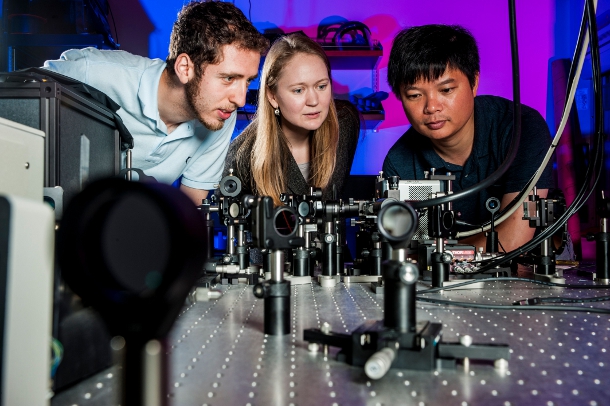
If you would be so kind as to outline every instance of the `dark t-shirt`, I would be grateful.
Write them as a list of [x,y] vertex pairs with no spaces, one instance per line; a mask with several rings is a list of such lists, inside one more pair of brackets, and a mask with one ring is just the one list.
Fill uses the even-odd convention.
[[[406,180],[424,180],[424,172],[436,167],[436,175],[450,172],[456,176],[453,186],[454,191],[460,191],[479,182],[487,177],[501,165],[509,150],[512,137],[513,119],[513,102],[497,96],[477,96],[475,100],[475,132],[473,149],[464,166],[460,166],[445,162],[434,150],[431,141],[411,127],[390,149],[383,163],[383,177],[396,176]],[[491,215],[485,208],[485,201],[492,196],[501,200],[504,194],[519,191],[526,185],[541,163],[551,142],[551,138],[547,124],[540,114],[532,108],[522,105],[522,129],[518,152],[512,164],[504,175],[492,186],[478,194],[476,198],[471,196],[455,201],[453,207],[455,211],[461,213],[459,219],[471,224],[479,225],[491,219]],[[553,188],[552,166],[550,161],[536,185],[540,189]],[[472,227],[458,227],[459,231]]]

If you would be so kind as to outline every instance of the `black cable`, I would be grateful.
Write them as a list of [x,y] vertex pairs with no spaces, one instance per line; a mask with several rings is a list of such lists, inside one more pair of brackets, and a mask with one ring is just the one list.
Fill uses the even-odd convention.
[[[586,18],[587,8],[586,10],[587,5],[585,3],[583,11],[583,18],[581,19],[581,23],[577,40],[577,44],[575,50],[568,76],[568,84],[573,83],[575,79],[576,68],[580,54],[584,45],[585,35],[587,31],[587,22],[588,18]],[[568,85],[567,92],[571,88]],[[566,103],[568,99],[566,91]]]
[[[480,226],[475,224],[472,224],[462,220],[456,220],[455,223],[457,225],[461,225],[466,226],[473,227],[473,229],[481,229],[481,233],[482,231],[484,226]],[[489,220],[486,224],[490,224]]]
[[582,298],[553,297],[542,297],[544,298],[537,297],[520,300],[513,303],[513,305],[524,306],[533,305],[537,305],[541,303],[584,303],[601,302],[610,300],[610,296],[596,296],[598,297]]
[[[484,272],[505,262],[512,260],[520,255],[530,251],[544,240],[554,234],[559,228],[563,226],[568,219],[582,207],[594,190],[601,176],[603,168],[603,134],[601,129],[603,129],[603,118],[599,111],[603,113],[602,96],[601,92],[596,91],[595,95],[596,127],[596,134],[594,142],[594,159],[593,164],[587,167],[585,176],[586,181],[573,202],[562,216],[552,225],[544,230],[529,242],[505,255],[494,258],[481,267],[474,274]],[[595,60],[592,54],[592,65],[599,65],[599,59]],[[598,68],[596,76],[601,84],[601,74],[600,76]],[[597,171],[597,173],[591,187],[587,187],[592,183],[592,178]],[[596,89],[601,89],[601,85],[595,88]]]
[[116,45],[120,47],[120,43],[116,26],[116,21],[113,15],[112,10],[110,4],[110,2],[107,2],[109,11],[113,22],[113,25],[115,33],[116,41]]
[[[584,45],[584,39],[587,28],[587,24],[586,7],[583,11],[583,15],[581,19],[581,24],[573,59],[572,59],[570,67],[566,89],[566,94],[563,112],[562,113],[562,117],[566,113],[565,109],[568,101],[568,96],[570,91],[574,84],[575,78],[575,74],[581,52]],[[506,207],[500,210],[497,216],[501,217],[510,210],[519,202],[528,191],[524,187],[518,194]],[[486,227],[490,225],[490,221],[486,221],[479,226],[473,226],[473,230]],[[528,181],[525,186],[529,185],[538,172],[536,171]],[[538,170],[543,170],[543,168],[539,168]]]
[[498,239],[498,243],[500,246],[504,254],[506,253],[506,251],[501,242],[500,241],[499,237]]
[[433,288],[416,291],[417,296],[418,295],[450,290],[466,286],[477,283],[498,282],[524,282],[552,287],[576,289],[610,289],[610,285],[587,285],[567,284],[563,284],[524,278],[506,277],[492,278],[470,280],[450,285],[445,287]]
[[[605,166],[604,127],[604,116],[602,80],[598,32],[595,12],[595,8],[593,0],[586,1],[586,9],[589,21],[589,32],[591,44],[591,59],[593,75],[593,82],[595,98],[595,115],[596,147],[599,148],[599,172],[592,186],[587,199],[597,187]],[[594,161],[595,166],[598,161]]]
[[[594,21],[588,25],[590,38],[591,50],[591,61],[594,81],[595,103],[595,124],[594,157],[593,165],[588,165],[585,176],[586,181],[573,202],[563,215],[552,225],[543,231],[537,236],[529,242],[509,253],[497,260],[495,259],[480,268],[476,273],[480,273],[492,268],[504,262],[511,260],[524,253],[529,251],[556,232],[584,204],[594,190],[602,174],[604,150],[603,145],[603,102],[601,90],[601,79],[599,53],[599,48],[595,16],[595,12],[592,0],[587,0],[586,7],[586,19]],[[589,185],[591,185],[591,178],[597,171],[597,174],[590,189],[587,191]]]
[[[118,47],[120,46],[117,29],[116,28],[116,22],[113,15],[110,4],[108,1],[106,3],[111,16],[112,17],[114,30],[115,31],[116,41],[112,40],[111,33],[107,33],[110,35],[109,41],[110,40],[114,42],[114,44]],[[91,1],[95,2],[99,11],[101,16],[106,20],[106,24],[110,25],[109,24],[107,16],[104,13],[104,9],[100,3],[99,0],[93,0]],[[107,29],[110,29],[109,25]]]
[[500,179],[512,164],[518,150],[521,134],[521,118],[520,85],[519,60],[518,51],[516,20],[515,0],[509,0],[509,17],[513,82],[513,123],[512,138],[509,150],[502,164],[490,175],[479,183],[455,193],[433,199],[409,202],[415,210],[416,209],[440,205],[463,198],[467,196],[475,194],[491,186]]
[[604,314],[610,314],[610,309],[591,308],[568,306],[530,306],[508,305],[487,305],[463,302],[456,302],[447,300],[417,297],[417,301],[430,303],[457,306],[457,307],[474,308],[500,310],[533,310],[573,312],[599,313]]

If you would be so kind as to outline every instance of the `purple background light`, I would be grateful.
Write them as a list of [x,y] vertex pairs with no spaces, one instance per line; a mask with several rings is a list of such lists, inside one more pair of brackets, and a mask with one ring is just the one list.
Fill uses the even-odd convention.
[[[402,29],[410,26],[435,23],[462,25],[473,33],[479,45],[481,60],[481,74],[479,94],[492,94],[512,99],[512,75],[507,1],[469,0],[442,0],[435,2],[350,0],[297,2],[290,0],[236,0],[232,2],[243,11],[259,29],[280,28],[286,32],[301,30],[311,37],[317,37],[318,24],[331,15],[365,23],[371,29],[372,38],[382,43],[384,56],[379,61],[379,89],[391,94],[383,103],[387,118],[373,131],[366,131],[359,144],[351,174],[376,174],[380,169],[387,151],[409,126],[400,103],[392,94],[386,82],[388,58],[394,36]],[[524,1],[516,0],[521,80],[521,102],[534,108],[547,118],[549,60],[560,57],[571,57],[576,32],[582,10],[583,0],[556,1],[550,0]],[[183,0],[140,0],[140,4],[154,27],[148,39],[148,56],[165,59],[172,25],[178,12],[183,4]],[[373,91],[374,80],[370,71],[333,71],[335,95],[346,97],[347,93],[363,96]],[[122,7],[118,0],[110,0],[118,7]]]

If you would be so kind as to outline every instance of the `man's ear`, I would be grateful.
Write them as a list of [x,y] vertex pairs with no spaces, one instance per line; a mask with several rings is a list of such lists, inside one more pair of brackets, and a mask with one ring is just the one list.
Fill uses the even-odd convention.
[[174,66],[174,70],[179,81],[183,84],[187,83],[195,77],[194,65],[190,57],[185,53],[181,53],[176,59]]
[[473,96],[476,97],[479,83],[479,76],[480,78],[479,72],[477,72],[474,79],[474,84],[472,88],[473,92]]

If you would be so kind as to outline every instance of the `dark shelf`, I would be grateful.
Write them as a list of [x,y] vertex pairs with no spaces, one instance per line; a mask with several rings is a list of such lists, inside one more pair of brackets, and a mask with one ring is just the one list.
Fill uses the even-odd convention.
[[12,71],[30,67],[42,66],[46,60],[56,59],[60,57],[61,53],[69,49],[76,48],[94,47],[100,49],[115,49],[113,44],[108,41],[107,37],[101,34],[9,34],[5,36],[6,46],[2,59],[0,59],[0,71]]
[[363,112],[362,115],[364,118],[364,126],[362,129],[370,130],[374,130],[378,127],[381,122],[385,120],[385,114],[384,112],[378,113],[371,113]]
[[332,69],[341,70],[373,70],[377,68],[378,61],[382,57],[383,53],[382,49],[368,50],[348,50],[326,49],[325,47],[325,52],[329,59]]
[[9,34],[7,37],[7,44],[11,47],[25,46],[32,47],[41,47],[56,46],[80,48],[90,46],[95,46],[99,48],[114,49],[114,46],[107,41],[105,36],[100,34]]

